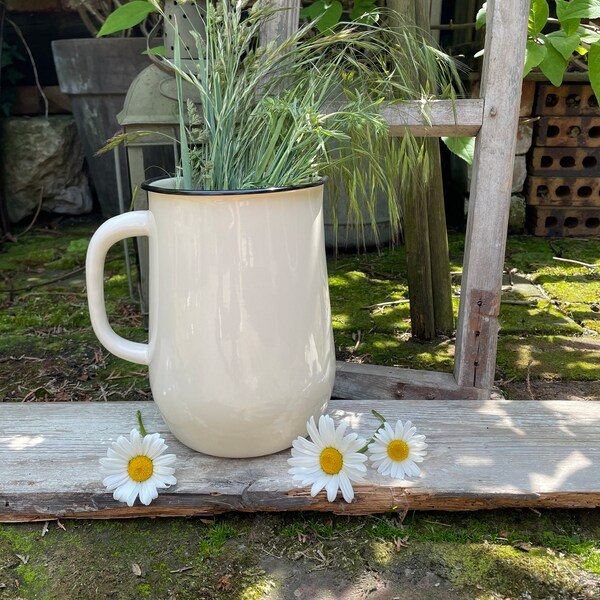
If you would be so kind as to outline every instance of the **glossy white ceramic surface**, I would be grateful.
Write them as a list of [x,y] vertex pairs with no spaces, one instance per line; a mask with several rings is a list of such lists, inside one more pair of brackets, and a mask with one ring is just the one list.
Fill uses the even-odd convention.
[[[114,354],[149,366],[150,382],[154,399],[173,434],[186,445],[201,452],[224,457],[250,457],[272,453],[288,448],[295,437],[306,433],[306,420],[324,412],[333,387],[335,362],[324,244],[322,205],[323,186],[245,195],[189,195],[149,192],[149,209],[115,217],[102,225],[91,241],[87,264],[88,294],[93,327],[100,341]],[[150,337],[148,346],[123,340],[112,331],[106,318],[102,292],[102,271],[106,251],[116,240],[133,235],[150,236]],[[168,179],[153,185],[173,185]]]

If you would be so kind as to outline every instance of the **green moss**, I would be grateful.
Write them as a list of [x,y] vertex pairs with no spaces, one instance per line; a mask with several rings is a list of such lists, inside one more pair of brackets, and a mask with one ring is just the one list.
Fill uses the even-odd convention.
[[514,378],[519,381],[525,380],[528,374],[533,378],[549,380],[553,379],[591,381],[600,379],[600,341],[595,338],[555,336],[522,337],[516,336],[506,336],[499,339],[498,367],[505,379]]
[[600,241],[592,239],[585,240],[581,239],[550,239],[527,236],[510,236],[507,241],[506,250],[506,263],[524,273],[532,273],[550,267],[556,267],[561,271],[565,273],[581,270],[582,267],[569,263],[554,260],[553,256],[593,264],[600,262]]
[[274,579],[266,574],[262,569],[256,567],[248,569],[242,573],[241,582],[241,588],[239,595],[239,600],[260,600],[276,586]]
[[[582,585],[598,579],[600,517],[597,511],[543,511],[538,515],[528,511],[508,510],[471,513],[410,513],[402,523],[396,514],[354,518],[320,514],[248,515],[227,515],[206,522],[198,519],[140,519],[129,521],[65,521],[65,531],[51,521],[44,536],[42,523],[19,525],[0,525],[0,581],[7,583],[6,597],[77,600],[97,597],[122,599],[175,597],[182,600],[239,598],[256,599],[277,591],[277,581],[282,582],[288,570],[321,571],[326,582],[329,574],[341,575],[349,587],[367,572],[376,572],[381,580],[406,568],[433,573],[451,581],[455,590],[481,597],[520,597],[527,591],[535,598],[559,597],[558,590],[577,597],[583,593]],[[282,557],[275,567],[261,564],[263,557]],[[407,545],[399,552],[392,541],[405,538]],[[12,584],[18,578],[19,590]]]
[[199,555],[202,559],[218,555],[221,551],[226,541],[238,535],[238,530],[227,522],[217,522],[215,521],[208,526],[205,536],[200,540],[199,547]]
[[554,267],[555,268],[545,270],[536,274],[535,279],[536,283],[541,284],[548,295],[555,300],[562,302],[595,303],[600,299],[600,274],[596,273],[566,273],[562,268]]
[[583,328],[562,312],[558,310],[549,302],[539,301],[537,305],[533,306],[514,305],[506,304],[501,305],[499,320],[501,333],[506,334],[536,335],[569,334],[578,335],[583,332]]
[[583,588],[570,573],[571,564],[554,556],[545,554],[541,556],[506,546],[479,544],[464,544],[459,545],[442,543],[431,547],[432,557],[446,569],[447,576],[457,590],[499,594],[500,596],[545,598],[563,593],[577,594],[583,592]]

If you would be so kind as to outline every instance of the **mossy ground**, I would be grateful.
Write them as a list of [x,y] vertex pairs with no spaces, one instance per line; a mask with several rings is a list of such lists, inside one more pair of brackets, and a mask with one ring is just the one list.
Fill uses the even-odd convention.
[[284,515],[227,515],[211,519],[173,519],[122,521],[91,521],[0,526],[0,598],[70,599],[107,598],[241,599],[348,598],[533,598],[595,598],[600,591],[600,516],[597,511],[546,511],[539,513],[517,510],[467,514],[411,513],[401,522],[397,515],[352,518],[306,514]]
[[[600,597],[600,511],[533,511],[516,510],[466,514],[410,513],[402,522],[397,515],[357,518],[310,515],[226,515],[213,520],[177,519],[96,522],[90,521],[50,523],[45,534],[43,524],[0,525],[0,599],[174,598],[178,599],[225,598],[259,599],[318,598],[591,598]],[[0,397],[1,401],[120,400],[146,399],[150,393],[145,369],[117,359],[103,350],[91,331],[86,306],[83,267],[88,238],[97,223],[78,221],[42,227],[0,247]],[[536,300],[532,305],[502,304],[497,383],[514,398],[542,385],[595,386],[600,399],[600,270],[553,260],[554,255],[600,266],[600,240],[549,240],[520,237],[508,239],[506,270],[517,269],[506,283],[505,300]],[[411,340],[408,303],[374,307],[375,304],[407,299],[406,258],[403,249],[329,259],[334,332],[340,359],[450,371],[453,363],[453,340],[441,338],[428,343]],[[129,298],[122,246],[112,249],[106,271],[106,297],[111,322],[120,333],[141,342],[146,337],[143,320]],[[463,237],[452,236],[449,242],[453,272],[462,269]]]
[[[48,225],[18,238],[17,243],[5,243],[0,249],[0,398],[8,400],[115,399],[146,397],[149,392],[145,369],[119,360],[104,351],[91,331],[86,304],[83,268],[88,239],[97,223],[73,219],[58,227]],[[506,258],[507,279],[501,308],[497,384],[511,395],[516,382],[583,381],[600,388],[600,240],[551,240],[522,236],[508,239]],[[442,371],[453,371],[454,341],[443,337],[424,343],[411,338],[405,251],[400,248],[377,253],[330,258],[329,266],[334,335],[339,358],[352,361]],[[130,299],[122,246],[112,248],[106,269],[107,312],[116,331],[137,342],[146,339],[144,321]],[[452,271],[460,273],[464,248],[464,237],[454,234],[449,243]],[[556,261],[553,256],[599,266],[593,269],[579,264]],[[458,274],[453,282],[458,292],[460,281]],[[458,297],[454,301],[455,317],[458,312]],[[515,301],[531,304],[510,304]]]

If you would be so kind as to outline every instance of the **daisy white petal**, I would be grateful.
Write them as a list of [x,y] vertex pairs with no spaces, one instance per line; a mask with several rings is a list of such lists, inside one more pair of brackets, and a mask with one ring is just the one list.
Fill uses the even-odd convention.
[[325,486],[327,484],[327,480],[324,478],[319,478],[312,484],[311,489],[311,496],[313,497],[317,495]]
[[124,463],[128,462],[121,458],[111,458],[105,457],[107,458],[101,458],[99,461],[102,467],[102,472],[108,472],[114,469],[119,469]]
[[126,499],[125,501],[129,507],[134,505],[135,501],[139,494],[140,489],[140,485],[139,483],[135,483],[130,489]]
[[336,498],[339,485],[339,474],[335,474],[330,477],[325,487],[327,494],[327,498],[329,502],[333,502]]
[[419,467],[412,461],[407,461],[407,463],[405,466],[405,470],[408,476],[419,476],[421,472]]
[[315,423],[314,417],[312,417],[307,424],[307,429],[310,437],[313,443],[321,450],[323,447],[320,436],[319,431]]
[[[345,434],[347,427],[347,423],[343,422],[336,429],[332,420],[331,424],[333,428],[333,434],[332,436],[336,446],[340,447],[344,440]],[[356,438],[358,434],[352,433],[346,436],[346,441],[348,441]]]
[[338,442],[337,446],[342,453],[351,452],[355,452],[361,448],[360,443],[358,443],[358,434],[354,433],[350,433]]
[[129,481],[129,476],[126,474],[114,474],[110,475],[103,479],[103,484],[107,487],[109,491],[111,491],[123,485]]
[[160,455],[161,450],[164,445],[164,441],[159,437],[161,436],[157,433],[146,435],[142,440],[142,453],[150,458],[155,458],[159,453]]
[[373,440],[368,447],[369,458],[373,466],[380,474],[401,480],[406,476],[410,477],[420,475],[421,471],[414,463],[423,461],[426,454],[425,436],[421,434],[416,434],[416,428],[411,421],[402,422],[398,420],[393,428],[387,422],[374,436]]
[[132,480],[128,480],[122,485],[121,485],[115,489],[113,495],[114,499],[123,502],[127,502],[128,498],[136,489],[136,484]]
[[165,489],[177,483],[177,481],[174,475],[167,475],[162,477],[162,482],[158,485],[156,486]]
[[347,424],[343,423],[336,428],[335,423],[329,415],[320,416],[318,428],[312,416],[307,425],[311,441],[299,437],[293,442],[292,457],[287,460],[291,468],[287,471],[299,485],[311,487],[311,496],[315,496],[325,488],[328,501],[332,502],[337,498],[337,490],[341,488],[344,499],[349,502],[354,498],[352,483],[363,483],[366,470],[365,462],[368,458],[358,451],[365,446],[365,441],[359,438],[356,433],[345,434]]
[[349,503],[353,500],[354,496],[354,492],[350,481],[348,476],[343,471],[339,475],[339,484],[344,500]]
[[153,499],[155,499],[158,495],[157,488],[148,482],[150,481],[145,481],[140,484],[139,495],[140,501],[145,505],[149,505]]
[[317,455],[320,454],[320,449],[312,442],[302,437],[298,437],[293,443],[292,456],[296,450],[298,452],[302,451],[306,453],[315,454]]
[[[107,458],[112,458],[124,460],[128,460],[129,454],[127,451],[120,446],[114,444],[115,447],[108,448],[107,453]],[[117,444],[119,444],[119,440],[126,439],[121,435],[118,441],[117,439]]]
[[154,468],[154,472],[158,475],[165,476],[169,476],[174,474],[176,470],[172,467],[166,466],[160,466],[155,464]]
[[101,471],[107,475],[102,481],[109,491],[113,491],[114,499],[133,506],[138,497],[143,504],[148,505],[158,496],[158,489],[164,489],[177,483],[174,475],[175,469],[171,466],[176,460],[175,454],[163,454],[167,447],[158,433],[143,436],[134,428],[128,438],[121,436],[107,450],[107,456],[100,459]]
[[299,456],[290,458],[288,461],[289,464],[294,467],[310,467],[314,465],[314,458],[311,456]]
[[166,455],[162,455],[157,457],[153,459],[153,464],[161,466],[168,466],[176,462],[176,455],[172,454],[168,454]]

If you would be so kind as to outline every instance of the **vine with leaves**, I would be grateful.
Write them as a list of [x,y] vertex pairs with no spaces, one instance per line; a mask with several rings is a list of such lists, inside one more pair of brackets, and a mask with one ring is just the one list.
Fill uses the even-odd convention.
[[[600,98],[600,24],[594,21],[600,18],[600,0],[555,0],[556,10],[556,17],[551,17],[548,0],[531,0],[528,24],[528,32],[524,73],[524,77],[537,67],[555,87],[561,86],[566,71],[587,72],[593,90],[597,98]],[[476,24],[477,29],[483,28],[486,21],[486,2],[477,15]]]

